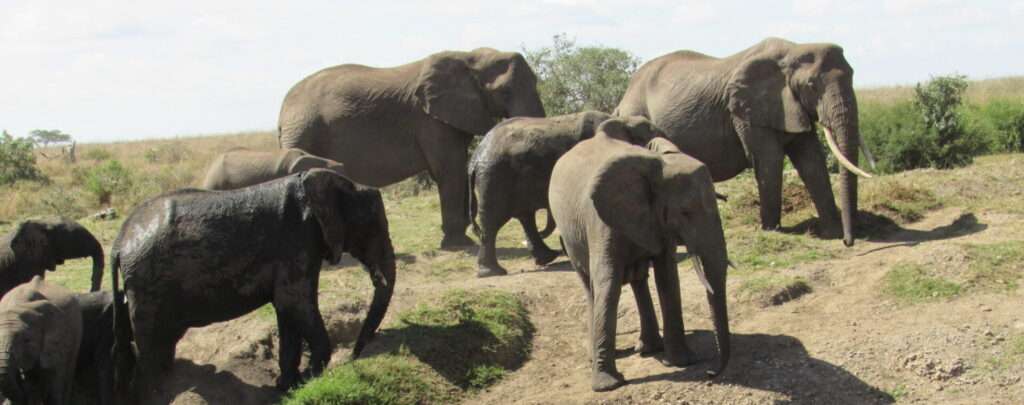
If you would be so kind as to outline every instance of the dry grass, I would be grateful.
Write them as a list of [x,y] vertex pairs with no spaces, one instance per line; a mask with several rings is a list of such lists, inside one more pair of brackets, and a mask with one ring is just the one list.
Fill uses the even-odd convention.
[[[983,104],[995,100],[1024,100],[1024,76],[1015,76],[971,81],[966,91],[965,100],[968,104]],[[857,98],[859,103],[870,103],[891,104],[903,101],[910,101],[914,95],[914,85],[901,85],[897,86],[874,87],[857,89]]]

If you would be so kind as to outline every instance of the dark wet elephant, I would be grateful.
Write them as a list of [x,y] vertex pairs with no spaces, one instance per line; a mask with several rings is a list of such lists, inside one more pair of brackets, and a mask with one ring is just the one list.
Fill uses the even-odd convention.
[[297,148],[344,164],[346,176],[357,182],[378,187],[392,184],[426,170],[439,186],[443,236],[442,249],[452,249],[474,244],[465,234],[468,225],[466,169],[469,145],[475,135],[483,135],[503,118],[518,116],[543,117],[544,111],[536,86],[535,74],[520,53],[502,52],[487,47],[467,52],[444,51],[405,65],[389,68],[377,68],[351,64],[330,67],[308,76],[293,87],[284,99],[279,118],[279,139],[281,148]]
[[93,263],[91,285],[90,291],[97,291],[100,287],[104,269],[104,253],[101,244],[87,229],[77,222],[64,218],[48,218],[39,220],[28,220],[23,222],[13,231],[0,240],[0,296],[16,286],[26,282],[36,276],[45,277],[45,270],[54,271],[57,265],[63,264],[65,260],[87,257],[91,257]]
[[[328,170],[317,169],[232,191],[179,190],[141,203],[125,221],[111,251],[113,280],[122,275],[132,334],[135,341],[137,363],[132,392],[143,397],[151,396],[156,377],[172,365],[176,345],[187,329],[236,318],[271,302],[276,310],[280,339],[278,387],[288,389],[299,383],[299,367],[304,340],[312,350],[308,366],[313,375],[319,374],[329,362],[332,349],[318,306],[318,283],[322,259],[335,263],[347,252],[363,263],[375,287],[368,313],[353,349],[356,357],[373,337],[386,312],[395,286],[395,258],[381,196],[378,190],[363,188]],[[116,352],[129,348],[119,333]],[[115,324],[122,325],[118,317],[124,316],[115,305]]]

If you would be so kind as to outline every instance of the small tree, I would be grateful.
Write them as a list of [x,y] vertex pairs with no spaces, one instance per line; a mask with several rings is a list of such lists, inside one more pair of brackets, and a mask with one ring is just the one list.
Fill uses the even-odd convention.
[[588,110],[597,110],[610,113],[617,105],[628,86],[631,75],[640,66],[640,59],[627,51],[603,46],[579,47],[564,34],[554,36],[552,46],[533,50],[524,50],[525,57],[538,76],[538,90],[548,115],[558,115]]
[[15,138],[4,130],[0,136],[0,184],[9,184],[19,180],[45,180],[45,178],[36,166],[36,160],[33,150],[33,142],[27,138]]
[[46,147],[52,144],[58,144],[71,142],[72,138],[71,135],[64,133],[59,130],[45,130],[37,129],[30,132],[30,137],[34,143],[42,147]]
[[966,77],[962,75],[933,77],[928,83],[915,85],[915,105],[921,113],[931,141],[936,145],[929,157],[931,165],[937,168],[950,168],[969,164],[981,146],[977,139],[965,130],[960,113],[963,93],[967,87]]
[[132,176],[130,171],[126,168],[117,160],[109,160],[90,169],[85,176],[84,185],[87,190],[97,197],[99,204],[104,205],[110,205],[112,195],[123,193],[129,190],[132,184]]

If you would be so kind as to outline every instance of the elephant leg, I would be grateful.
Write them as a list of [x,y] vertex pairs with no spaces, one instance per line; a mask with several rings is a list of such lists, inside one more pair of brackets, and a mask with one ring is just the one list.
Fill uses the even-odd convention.
[[297,327],[293,325],[289,318],[282,315],[282,311],[276,310],[279,334],[279,364],[280,374],[276,382],[276,387],[280,390],[285,391],[297,385],[299,381],[299,368],[301,357],[302,344],[300,335]]
[[442,230],[444,235],[440,247],[444,250],[456,250],[476,244],[464,233],[469,225],[468,210],[468,175],[467,168],[468,156],[467,149],[472,136],[452,131],[453,132],[433,134],[439,138],[421,145],[427,161],[430,174],[438,186],[442,218]]
[[[636,301],[637,309],[640,319],[640,335],[637,343],[635,347],[635,351],[643,355],[647,355],[659,352],[665,349],[658,328],[658,322],[653,303],[648,286],[647,276],[629,281]],[[645,261],[643,265],[648,265]]]
[[[297,334],[308,343],[311,353],[308,367],[312,376],[319,375],[330,360],[331,346],[324,323],[318,308],[317,295],[318,278],[314,277],[309,280],[305,280],[277,289],[275,295],[274,306],[279,318],[279,322],[294,327]],[[288,364],[290,372],[297,372],[298,364],[292,365]],[[301,351],[301,342],[297,342],[292,346],[297,346]],[[282,351],[284,351],[284,334],[282,334]],[[287,371],[282,368],[282,376]]]
[[684,327],[682,313],[682,308],[677,265],[674,259],[675,247],[670,245],[664,254],[657,257],[654,262],[654,272],[656,285],[660,300],[664,325],[664,339],[665,351],[663,363],[670,366],[683,366],[691,364],[695,361],[695,356],[686,343],[684,335]]
[[615,362],[615,351],[618,305],[622,284],[623,265],[608,257],[597,256],[591,258],[590,269],[590,280],[593,293],[591,316],[592,366],[592,389],[599,392],[612,390],[622,385],[625,380],[621,373],[617,370]]
[[814,134],[805,134],[797,137],[786,146],[785,150],[809,192],[818,214],[820,227],[818,231],[824,238],[838,238],[842,236],[842,229],[840,215],[833,196],[825,155],[819,139]]
[[485,277],[506,275],[507,271],[498,262],[496,254],[496,238],[499,231],[510,219],[508,215],[503,213],[499,214],[493,207],[486,207],[482,205],[479,213],[481,225],[480,246],[478,253],[478,277]]
[[779,228],[780,224],[782,204],[782,174],[784,153],[781,146],[773,136],[765,134],[759,141],[759,146],[753,153],[753,165],[759,193],[761,224],[763,230],[775,230]]
[[535,216],[535,212],[532,212],[528,215],[521,216],[517,218],[521,225],[527,238],[531,253],[535,260],[535,265],[542,266],[548,264],[556,258],[559,253],[549,248],[544,241],[539,232],[536,226]]

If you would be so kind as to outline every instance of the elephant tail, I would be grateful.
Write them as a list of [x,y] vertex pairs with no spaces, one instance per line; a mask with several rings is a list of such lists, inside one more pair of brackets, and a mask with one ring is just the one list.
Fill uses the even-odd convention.
[[468,177],[468,205],[469,209],[468,213],[473,232],[479,238],[482,232],[476,218],[478,207],[478,201],[476,195],[475,185],[476,169],[471,166]]
[[551,212],[550,208],[546,208],[547,216],[547,222],[544,228],[540,232],[541,238],[546,238],[551,235],[556,227],[556,225]]
[[112,296],[112,322],[114,341],[111,350],[111,356],[114,366],[113,377],[116,392],[125,392],[134,368],[134,353],[131,347],[132,334],[127,304],[124,293],[119,289],[120,254],[116,252],[111,255],[110,273]]

